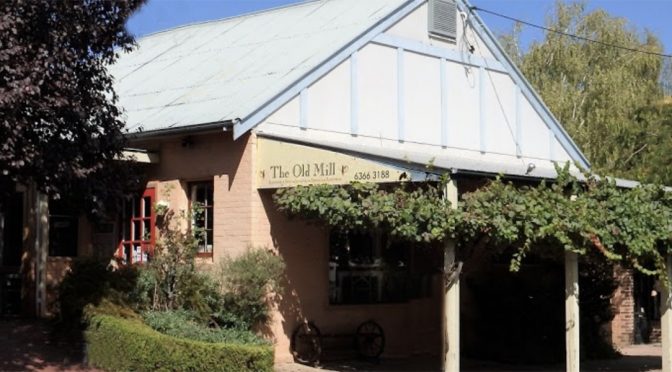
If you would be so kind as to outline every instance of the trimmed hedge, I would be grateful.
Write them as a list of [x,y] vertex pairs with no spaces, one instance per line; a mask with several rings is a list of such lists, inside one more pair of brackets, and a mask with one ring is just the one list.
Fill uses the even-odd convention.
[[242,345],[219,343],[209,343],[172,337],[159,333],[138,320],[120,318],[107,315],[93,315],[90,320],[85,336],[88,350],[88,361],[91,366],[110,371],[160,371],[272,371],[274,356],[272,346]]

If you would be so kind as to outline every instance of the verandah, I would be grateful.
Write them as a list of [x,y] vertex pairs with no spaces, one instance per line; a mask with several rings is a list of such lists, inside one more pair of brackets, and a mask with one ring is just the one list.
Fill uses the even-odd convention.
[[[618,187],[614,181],[584,174],[581,181],[566,169],[558,169],[559,177],[552,182],[543,181],[530,185],[520,185],[497,177],[475,191],[458,195],[456,181],[444,176],[442,181],[418,184],[404,183],[392,188],[373,184],[354,183],[347,186],[333,185],[300,186],[278,190],[274,198],[277,205],[286,215],[317,221],[331,228],[347,231],[382,229],[397,239],[424,243],[443,242],[445,249],[444,276],[456,271],[456,252],[463,247],[474,244],[518,247],[511,258],[510,271],[517,271],[527,255],[540,247],[564,257],[565,273],[565,303],[566,359],[568,371],[579,371],[579,314],[578,257],[594,249],[604,260],[632,267],[647,275],[658,276],[666,284],[662,300],[663,370],[668,371],[672,366],[670,335],[672,328],[672,310],[670,298],[672,258],[672,198],[664,187],[649,185],[629,189]],[[445,298],[445,371],[459,371],[459,275],[452,275],[454,280],[447,284]]]

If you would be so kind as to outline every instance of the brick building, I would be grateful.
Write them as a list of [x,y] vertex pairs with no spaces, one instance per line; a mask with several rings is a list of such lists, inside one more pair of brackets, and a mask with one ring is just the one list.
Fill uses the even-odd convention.
[[[391,183],[421,180],[448,171],[456,182],[455,197],[483,179],[500,174],[525,181],[555,178],[555,163],[571,162],[589,168],[589,163],[504,52],[483,23],[464,0],[320,0],[217,21],[181,27],[140,38],[137,50],[125,55],[111,69],[125,114],[132,155],[141,163],[149,182],[122,214],[97,225],[54,204],[29,187],[17,190],[17,201],[5,219],[3,270],[22,288],[2,298],[5,309],[12,296],[22,298],[26,312],[47,316],[56,286],[74,256],[119,257],[131,264],[147,260],[156,239],[154,205],[158,202],[177,210],[186,210],[195,201],[205,204],[207,237],[199,253],[199,261],[206,269],[225,255],[234,255],[252,246],[274,248],[286,261],[289,287],[277,306],[270,332],[276,342],[276,360],[291,360],[290,337],[299,324],[309,319],[326,331],[352,329],[367,319],[374,319],[386,332],[385,356],[442,353],[443,335],[459,340],[460,297],[468,298],[468,289],[445,296],[439,276],[410,261],[394,275],[415,283],[412,291],[400,296],[392,275],[382,270],[384,237],[378,235],[347,237],[349,244],[361,246],[342,263],[335,238],[322,228],[287,219],[276,211],[270,196],[275,188],[314,183],[345,184],[357,180]],[[615,344],[633,343],[632,275],[619,271],[623,285],[615,296],[619,312],[611,330]],[[443,257],[412,253],[413,261],[443,261]],[[458,307],[444,320],[443,301]],[[351,265],[365,255],[367,264]],[[431,163],[435,169],[428,176],[425,166]],[[460,354],[455,345],[449,352]]]

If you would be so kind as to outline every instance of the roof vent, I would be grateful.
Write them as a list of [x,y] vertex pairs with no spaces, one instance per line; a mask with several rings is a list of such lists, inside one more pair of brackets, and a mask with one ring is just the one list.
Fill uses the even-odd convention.
[[429,0],[429,19],[428,21],[429,33],[433,36],[449,40],[454,42],[456,40],[457,32],[457,9],[455,0]]

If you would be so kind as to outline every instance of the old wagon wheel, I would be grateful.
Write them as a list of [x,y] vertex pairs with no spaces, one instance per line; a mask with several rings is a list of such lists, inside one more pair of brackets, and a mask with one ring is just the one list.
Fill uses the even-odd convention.
[[358,353],[361,357],[368,358],[376,358],[380,356],[384,350],[385,344],[385,337],[384,332],[381,326],[373,320],[369,320],[359,325],[355,337],[355,346]]
[[291,343],[291,350],[294,357],[298,362],[306,364],[314,364],[318,362],[321,356],[322,346],[321,334],[318,327],[312,322],[303,322],[295,330],[292,336]]

